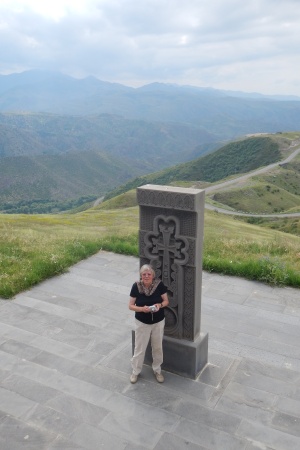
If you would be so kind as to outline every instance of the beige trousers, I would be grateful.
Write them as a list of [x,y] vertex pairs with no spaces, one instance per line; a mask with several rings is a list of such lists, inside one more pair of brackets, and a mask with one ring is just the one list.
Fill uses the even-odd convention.
[[163,361],[163,357],[162,342],[164,333],[165,319],[159,322],[152,325],[145,324],[136,319],[135,320],[135,345],[134,354],[131,360],[133,374],[137,375],[141,372],[142,368],[144,362],[145,354],[149,340],[151,337],[152,356],[153,360],[152,367],[153,371],[159,373],[161,372],[161,365]]

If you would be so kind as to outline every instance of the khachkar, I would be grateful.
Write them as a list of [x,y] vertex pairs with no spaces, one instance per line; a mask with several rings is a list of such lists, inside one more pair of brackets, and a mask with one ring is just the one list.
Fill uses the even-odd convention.
[[[137,189],[137,196],[140,212],[139,250],[140,254],[140,265],[150,263],[158,276],[168,288],[169,306],[165,311],[166,323],[163,345],[164,351],[164,360],[163,369],[191,378],[195,378],[207,363],[208,353],[208,334],[200,333],[201,311],[202,266],[203,231],[204,223],[204,190],[153,185],[146,185]],[[147,352],[145,363],[150,363],[150,346]]]

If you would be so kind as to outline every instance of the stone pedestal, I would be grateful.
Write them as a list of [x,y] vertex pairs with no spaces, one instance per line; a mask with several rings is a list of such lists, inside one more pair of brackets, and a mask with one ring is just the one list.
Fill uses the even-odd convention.
[[[163,361],[162,369],[189,378],[196,379],[198,375],[207,363],[208,353],[208,333],[204,334],[200,333],[200,336],[194,341],[186,341],[164,336],[163,345],[164,363]],[[146,352],[144,364],[151,366],[152,364],[152,352],[150,342]],[[132,353],[134,352],[135,332],[132,330]]]
[[[169,306],[165,311],[166,321],[164,342],[164,360],[163,369],[191,378],[195,378],[207,363],[208,347],[208,334],[200,333],[201,313],[202,266],[203,229],[204,225],[204,190],[153,185],[146,185],[137,189],[137,196],[140,212],[139,248],[140,258],[140,265],[149,264],[154,268],[157,277],[161,279],[168,288]],[[145,363],[148,364],[152,362],[151,352],[148,348]]]

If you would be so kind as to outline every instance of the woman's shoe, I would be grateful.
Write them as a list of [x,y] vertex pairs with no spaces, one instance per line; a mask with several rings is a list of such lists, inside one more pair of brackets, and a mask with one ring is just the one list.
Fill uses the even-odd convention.
[[132,384],[136,383],[138,379],[138,375],[135,375],[133,372],[130,377],[130,381]]
[[164,376],[160,373],[155,372],[154,374],[156,378],[156,379],[159,383],[163,383],[164,381]]

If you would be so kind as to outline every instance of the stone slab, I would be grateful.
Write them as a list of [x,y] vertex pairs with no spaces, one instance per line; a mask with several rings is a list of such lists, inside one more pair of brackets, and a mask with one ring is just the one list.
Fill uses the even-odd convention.
[[[185,377],[195,379],[197,378],[201,371],[206,365],[208,360],[208,334],[200,333],[200,336],[194,341],[181,340],[172,338],[168,336],[164,336],[163,342],[164,360],[162,365],[162,369],[179,375]],[[152,352],[150,342],[146,351],[145,360],[145,364],[151,366],[152,364]],[[132,334],[132,349],[134,349],[135,343],[135,333],[133,329]]]

